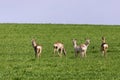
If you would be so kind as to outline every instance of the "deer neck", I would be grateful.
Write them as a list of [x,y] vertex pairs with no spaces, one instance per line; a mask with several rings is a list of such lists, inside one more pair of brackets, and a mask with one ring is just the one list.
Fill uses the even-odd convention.
[[31,43],[33,44],[33,47],[36,47],[37,46],[36,42]]
[[102,43],[105,43],[105,40],[102,40]]
[[86,42],[85,44],[88,48],[89,45],[90,44]]
[[73,43],[74,47],[77,47],[77,43],[75,42]]

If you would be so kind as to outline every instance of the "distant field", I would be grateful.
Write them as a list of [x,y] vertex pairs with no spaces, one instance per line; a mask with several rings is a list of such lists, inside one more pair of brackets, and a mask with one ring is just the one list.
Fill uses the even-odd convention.
[[[72,25],[52,24],[0,24],[0,80],[120,80],[120,26],[116,26],[112,25],[111,26],[99,25]],[[78,40],[78,44],[83,43],[85,42],[85,38],[90,38],[91,42],[91,43],[88,48],[87,55],[87,57],[83,59],[79,57],[75,58],[74,53],[72,41],[73,38],[75,38]],[[61,58],[58,57],[56,53],[55,57],[53,54],[53,43],[55,42],[58,41],[63,42],[67,52],[67,56],[66,57],[64,56]],[[35,38],[37,42],[43,46],[43,50],[42,55],[40,59],[35,59],[34,52],[31,43],[32,38]],[[106,41],[109,45],[109,48],[108,53],[106,58],[102,57],[100,51],[101,39],[102,35],[106,37]]]

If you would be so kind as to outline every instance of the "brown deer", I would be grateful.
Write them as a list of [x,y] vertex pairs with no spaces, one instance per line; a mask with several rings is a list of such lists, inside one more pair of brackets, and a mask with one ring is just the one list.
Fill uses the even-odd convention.
[[38,58],[41,56],[42,48],[42,46],[38,45],[37,44],[34,38],[32,41],[32,45],[34,49],[35,53],[35,57]]
[[81,52],[81,56],[83,57],[87,57],[86,56],[87,49],[90,43],[90,40],[88,39],[87,38],[85,43],[80,45]]
[[78,55],[79,52],[80,54],[80,46],[77,45],[77,41],[78,40],[74,39],[72,40],[75,53],[75,57],[79,56]]
[[55,42],[57,43],[54,43],[53,47],[54,45],[54,54],[57,52],[60,57],[62,57],[62,52],[66,57],[66,51],[63,44],[59,42]]
[[77,41],[74,39],[73,38],[73,42],[75,53],[76,58],[77,57],[79,52],[81,56],[82,57],[86,57],[86,55],[87,49],[90,43],[90,40],[88,39],[87,38],[85,44],[81,44],[80,46],[77,45]]
[[101,49],[103,56],[107,56],[106,55],[108,49],[108,45],[105,40],[105,37],[102,37],[102,40]]

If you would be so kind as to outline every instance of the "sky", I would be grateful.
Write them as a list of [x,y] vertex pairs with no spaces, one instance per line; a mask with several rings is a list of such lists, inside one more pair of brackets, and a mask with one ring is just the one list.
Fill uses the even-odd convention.
[[120,0],[0,0],[0,23],[43,23],[68,24],[105,24],[120,25]]

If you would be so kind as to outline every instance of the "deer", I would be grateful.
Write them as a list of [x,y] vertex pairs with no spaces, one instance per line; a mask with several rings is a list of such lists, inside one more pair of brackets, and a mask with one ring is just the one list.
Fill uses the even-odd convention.
[[102,38],[101,51],[103,56],[106,56],[108,48],[108,45],[105,40],[105,37],[102,37]]
[[42,47],[43,46],[37,45],[37,44],[35,39],[32,39],[32,45],[34,49],[35,53],[35,58],[37,58],[41,57]]
[[77,41],[78,40],[74,39],[72,40],[75,53],[75,57],[79,56],[78,55],[79,52],[80,54],[80,46],[77,45]]
[[62,57],[62,52],[66,57],[66,51],[64,47],[63,43],[57,42],[56,43],[55,42],[53,46],[54,48],[54,54],[57,52],[60,57]]
[[76,58],[80,52],[81,57],[86,57],[86,55],[87,49],[90,43],[90,40],[88,39],[85,40],[87,41],[83,44],[79,45],[77,45],[77,40],[75,39],[73,39],[73,42],[75,54]]

